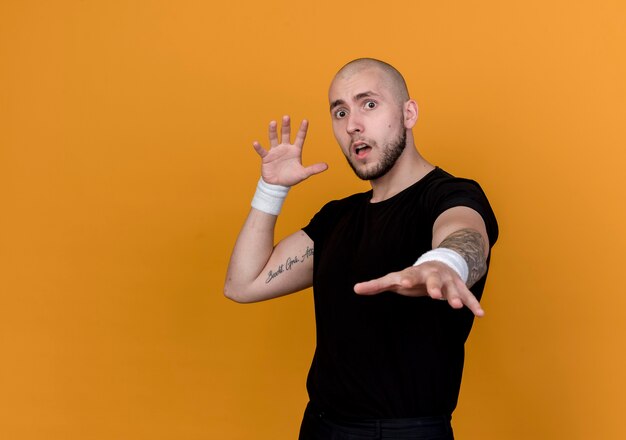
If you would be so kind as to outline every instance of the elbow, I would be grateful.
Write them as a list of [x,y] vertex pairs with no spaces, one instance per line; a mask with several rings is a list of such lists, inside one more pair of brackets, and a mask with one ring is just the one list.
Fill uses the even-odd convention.
[[235,302],[239,302],[238,299],[238,295],[234,292],[236,292],[228,282],[226,282],[224,286],[223,293],[226,298],[231,300]]
[[240,290],[232,286],[232,283],[226,282],[224,286],[223,293],[226,298],[237,303],[243,304],[251,302],[245,295],[241,295]]
[[230,292],[226,292],[225,290],[224,295],[225,297],[230,300],[236,303],[242,304],[246,303],[245,299],[238,295]]

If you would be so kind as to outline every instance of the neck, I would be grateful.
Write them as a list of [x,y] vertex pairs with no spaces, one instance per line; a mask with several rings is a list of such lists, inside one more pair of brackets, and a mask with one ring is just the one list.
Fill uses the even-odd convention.
[[371,203],[381,202],[390,198],[412,185],[418,181],[435,168],[420,155],[415,146],[414,142],[407,139],[407,146],[390,171],[383,176],[375,180],[369,181],[373,191]]

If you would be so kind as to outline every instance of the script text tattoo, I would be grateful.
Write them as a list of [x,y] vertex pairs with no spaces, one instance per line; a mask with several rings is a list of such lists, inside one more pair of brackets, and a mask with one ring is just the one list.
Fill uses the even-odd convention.
[[304,263],[308,259],[313,257],[314,253],[314,248],[308,246],[304,252],[301,256],[296,255],[294,256],[290,256],[286,259],[285,263],[278,265],[275,270],[269,269],[267,276],[265,283],[267,284],[286,271],[291,270],[297,265]]

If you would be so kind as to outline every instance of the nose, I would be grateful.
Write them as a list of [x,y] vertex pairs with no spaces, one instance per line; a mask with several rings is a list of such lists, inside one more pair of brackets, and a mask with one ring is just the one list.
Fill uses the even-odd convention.
[[361,119],[358,115],[351,114],[348,116],[348,120],[346,126],[346,130],[348,134],[361,133],[363,132],[363,125]]

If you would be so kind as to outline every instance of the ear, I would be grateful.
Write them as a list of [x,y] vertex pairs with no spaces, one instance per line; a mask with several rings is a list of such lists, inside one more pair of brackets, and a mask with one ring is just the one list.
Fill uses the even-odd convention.
[[410,99],[411,100],[406,101],[403,107],[403,111],[404,125],[406,129],[412,129],[416,123],[418,118],[418,108],[417,104],[414,100]]

